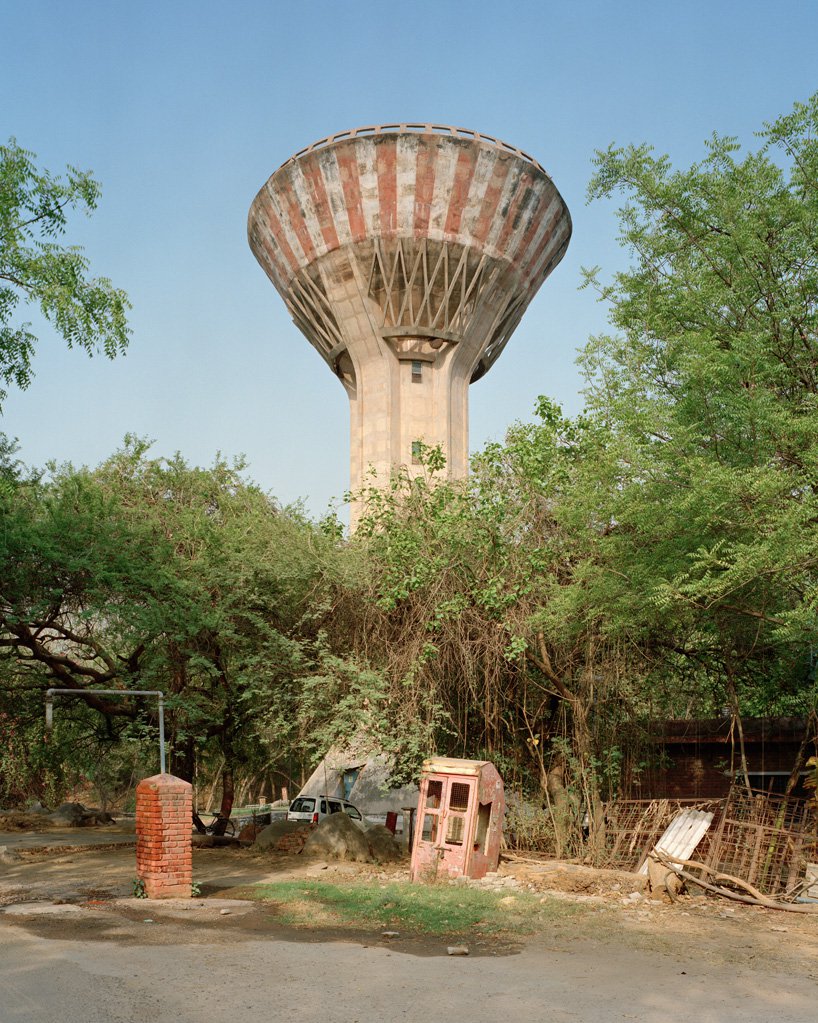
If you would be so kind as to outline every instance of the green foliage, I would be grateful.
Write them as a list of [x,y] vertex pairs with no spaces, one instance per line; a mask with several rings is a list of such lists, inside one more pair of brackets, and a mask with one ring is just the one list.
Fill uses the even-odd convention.
[[[53,465],[47,476],[24,481],[0,497],[0,652],[0,709],[11,715],[27,737],[42,715],[42,691],[48,683],[87,692],[85,701],[97,714],[86,715],[81,701],[62,701],[56,709],[57,737],[75,721],[73,762],[80,766],[82,748],[96,749],[90,735],[99,726],[110,744],[143,740],[145,723],[155,726],[155,707],[126,699],[129,688],[165,690],[172,769],[190,778],[197,763],[250,764],[264,760],[267,737],[256,726],[254,697],[305,670],[297,624],[308,610],[308,597],[317,577],[317,555],[329,542],[296,514],[285,513],[242,475],[242,465],[218,459],[210,470],[191,468],[178,456],[168,460],[148,458],[148,444],[130,437],[123,449],[94,471]],[[122,688],[123,699],[93,695],[93,688]],[[99,776],[96,753],[84,774]]]
[[617,334],[593,339],[583,356],[591,379],[589,408],[612,428],[607,471],[616,473],[616,486],[601,494],[605,513],[617,526],[603,542],[612,558],[628,570],[619,593],[612,593],[612,612],[646,628],[666,630],[666,642],[702,665],[710,679],[724,685],[728,699],[755,713],[769,712],[786,681],[807,695],[797,662],[816,645],[818,469],[818,380],[815,353],[818,336],[818,96],[761,131],[762,150],[742,156],[734,139],[712,137],[704,160],[684,172],[644,147],[612,148],[597,156],[597,172],[588,191],[592,199],[622,193],[628,200],[620,211],[622,239],[633,255],[633,266],[602,287],[594,270],[587,277],[609,304]]
[[500,904],[501,894],[471,888],[434,885],[377,885],[361,883],[342,885],[308,881],[256,885],[249,893],[253,898],[274,904],[287,922],[297,925],[336,927],[399,928],[401,933],[447,935],[501,934],[505,932],[530,933],[560,917],[576,913],[576,908],[554,903],[543,904],[535,897],[525,893],[518,893],[512,906]]
[[148,444],[133,438],[96,471],[53,465],[46,475],[26,473],[8,442],[0,445],[0,707],[12,739],[0,760],[6,791],[29,792],[35,773],[55,776],[69,746],[87,777],[107,740],[123,753],[97,774],[103,785],[123,776],[152,718],[149,709],[92,695],[64,717],[49,752],[42,752],[38,724],[44,685],[167,689],[172,758],[182,774],[223,762],[250,775],[273,764],[293,777],[332,747],[367,745],[390,756],[396,782],[414,778],[423,758],[435,752],[495,759],[509,786],[524,788],[553,823],[557,853],[593,855],[601,826],[600,802],[628,785],[650,762],[650,721],[662,717],[806,713],[815,706],[818,533],[818,97],[763,129],[759,151],[742,156],[734,140],[712,137],[702,161],[682,171],[641,145],[598,153],[590,198],[625,197],[619,224],[632,264],[605,284],[596,270],[585,277],[610,307],[611,333],[591,340],[582,356],[588,379],[586,413],[569,419],[547,397],[539,400],[533,422],[512,425],[503,444],[490,444],[475,457],[469,481],[450,480],[441,450],[421,446],[419,465],[355,496],[362,518],[348,543],[336,519],[311,524],[299,509],[282,509],[244,478],[243,465],[218,459],[209,470],[148,456]]
[[[128,298],[107,279],[87,277],[88,263],[80,247],[61,245],[55,240],[65,233],[70,209],[78,208],[90,214],[97,206],[101,188],[90,174],[69,166],[65,181],[35,167],[33,155],[11,140],[0,148],[0,382],[26,388],[32,379],[32,360],[37,340],[28,322],[13,322],[19,306],[35,306],[70,347],[81,347],[89,353],[100,352],[111,358],[125,350],[129,333],[126,321]],[[0,405],[8,392],[0,387]]]
[[586,276],[609,306],[614,333],[592,340],[582,356],[589,380],[587,413],[571,420],[543,397],[534,422],[512,426],[503,444],[491,444],[475,458],[469,483],[452,482],[427,458],[419,475],[399,473],[388,489],[362,494],[363,518],[353,542],[368,568],[340,598],[345,644],[361,658],[379,666],[388,683],[389,704],[409,707],[439,749],[466,755],[479,751],[507,763],[507,777],[535,777],[558,815],[578,819],[646,766],[641,730],[652,717],[709,715],[728,705],[733,714],[804,713],[814,704],[815,676],[809,667],[816,642],[816,340],[818,165],[818,101],[813,100],[764,130],[761,151],[741,157],[733,140],[712,138],[703,162],[681,172],[643,146],[599,153],[590,198],[626,194],[619,222],[633,265],[603,286],[596,270]]
[[513,426],[504,445],[490,445],[474,462],[470,481],[450,481],[427,462],[420,474],[396,473],[389,488],[369,490],[361,498],[364,513],[350,548],[364,552],[369,574],[359,577],[357,591],[347,588],[339,599],[342,620],[349,624],[346,641],[357,654],[379,664],[388,684],[387,717],[392,753],[402,756],[406,774],[416,773],[420,760],[436,749],[459,755],[487,756],[504,764],[507,781],[545,777],[543,754],[552,735],[565,727],[560,700],[577,697],[587,670],[589,638],[596,628],[593,617],[575,615],[577,574],[594,555],[593,537],[583,522],[578,530],[561,522],[561,505],[574,486],[580,466],[592,458],[603,441],[604,431],[589,419],[568,420],[545,397],[538,403],[536,423]]

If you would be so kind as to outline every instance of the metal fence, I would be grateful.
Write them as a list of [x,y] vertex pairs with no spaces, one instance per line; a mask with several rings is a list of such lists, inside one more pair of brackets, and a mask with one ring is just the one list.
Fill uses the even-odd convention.
[[791,891],[804,874],[807,863],[818,859],[818,820],[815,801],[755,791],[750,794],[744,787],[734,786],[725,799],[704,801],[684,800],[621,800],[605,805],[605,865],[637,871],[675,817],[685,809],[695,809],[714,813],[713,822],[691,857],[721,873],[735,876],[752,885],[767,896],[779,895]]

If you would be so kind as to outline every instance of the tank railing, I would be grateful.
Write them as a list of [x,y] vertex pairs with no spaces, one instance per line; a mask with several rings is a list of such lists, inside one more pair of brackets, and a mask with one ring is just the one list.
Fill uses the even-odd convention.
[[460,127],[418,122],[403,122],[361,127],[341,132],[325,137],[298,151],[284,163],[283,167],[307,154],[339,142],[365,136],[408,133],[447,135],[453,137],[485,142],[526,161],[543,173],[547,173],[537,160],[518,148],[487,134]]

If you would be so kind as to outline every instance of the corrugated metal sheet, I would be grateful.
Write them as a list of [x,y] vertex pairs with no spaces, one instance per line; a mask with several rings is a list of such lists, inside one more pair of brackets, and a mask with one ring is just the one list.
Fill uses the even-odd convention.
[[[677,859],[685,860],[690,858],[693,852],[709,828],[714,816],[712,812],[691,809],[687,809],[678,814],[671,822],[656,844],[655,849]],[[647,875],[648,871],[647,858],[639,869],[640,874]]]

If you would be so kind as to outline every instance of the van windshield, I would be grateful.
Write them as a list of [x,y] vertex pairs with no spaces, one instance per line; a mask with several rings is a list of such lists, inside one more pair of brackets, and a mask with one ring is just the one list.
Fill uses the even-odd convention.
[[315,809],[315,798],[298,797],[293,801],[289,808],[291,812],[313,813]]

